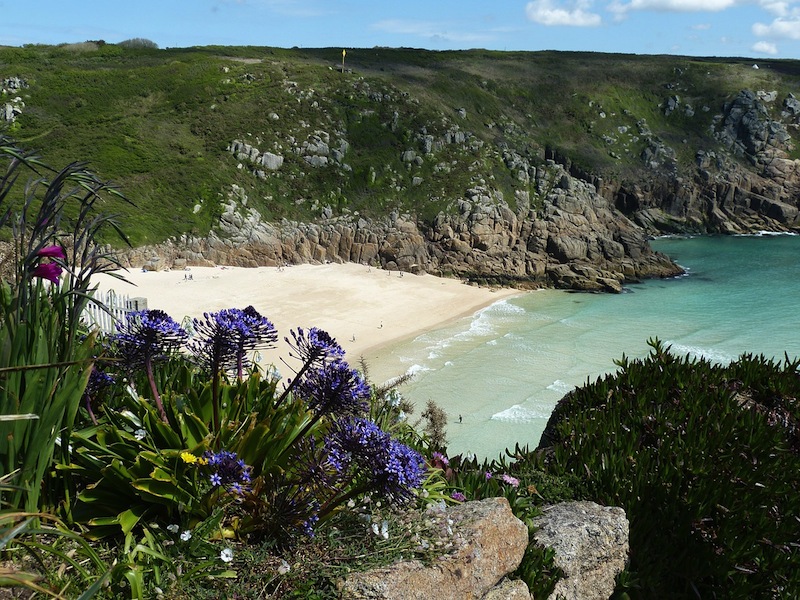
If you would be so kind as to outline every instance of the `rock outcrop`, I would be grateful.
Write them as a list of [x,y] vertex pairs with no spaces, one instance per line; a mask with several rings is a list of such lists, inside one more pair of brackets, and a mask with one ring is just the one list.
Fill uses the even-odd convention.
[[[439,523],[441,545],[453,548],[436,563],[427,567],[418,561],[402,561],[389,566],[347,576],[341,587],[342,598],[374,600],[448,598],[492,600],[530,600],[531,596],[525,582],[506,578],[519,566],[529,540],[527,527],[513,515],[505,498],[493,498],[446,508],[440,507],[429,510],[427,517]],[[628,522],[622,509],[583,501],[562,503],[548,507],[533,521],[538,530],[530,541],[555,551],[555,564],[565,573],[550,596],[551,600],[605,600],[613,594],[616,576],[624,569],[628,558]]]
[[616,507],[604,507],[592,502],[563,502],[546,508],[543,515],[533,519],[538,529],[533,536],[536,542],[555,551],[555,563],[564,573],[549,598],[553,600],[607,600],[614,592],[617,576],[627,565],[629,550],[629,525],[623,509]]
[[[218,264],[249,267],[316,262],[352,262],[375,265],[390,270],[453,276],[486,282],[534,287],[550,286],[591,291],[621,292],[623,282],[644,278],[676,276],[682,270],[666,257],[650,250],[645,230],[626,217],[598,193],[595,185],[569,175],[562,166],[550,160],[541,168],[524,167],[526,173],[532,171],[537,197],[533,203],[529,193],[518,192],[513,208],[499,193],[485,186],[471,188],[454,205],[454,210],[440,213],[432,222],[422,222],[407,214],[392,213],[377,222],[353,214],[306,223],[284,221],[278,225],[264,221],[258,211],[250,207],[244,190],[234,185],[225,202],[217,231],[202,239],[183,236],[158,246],[138,249],[127,254],[128,266],[155,269]],[[267,155],[243,146],[236,149],[262,162]]]
[[800,102],[790,94],[785,98],[779,116],[768,106],[777,100],[777,92],[744,90],[722,107],[722,112],[714,117],[713,134],[720,146],[719,150],[699,149],[696,153],[696,168],[694,173],[682,177],[673,172],[655,173],[651,180],[635,184],[608,186],[600,190],[602,195],[649,233],[655,234],[682,232],[703,233],[749,233],[762,230],[775,231],[796,231],[800,226],[800,161],[790,158],[794,145],[789,131],[800,129]]
[[481,599],[486,598],[505,599],[530,597],[523,582],[507,583],[503,578],[520,564],[528,543],[528,531],[526,526],[514,516],[505,498],[491,498],[446,508],[435,509],[429,516],[440,521],[443,526],[443,536],[454,548],[436,563],[427,567],[419,561],[403,561],[390,566],[348,576],[341,589],[343,598],[360,599],[407,600],[437,598]]

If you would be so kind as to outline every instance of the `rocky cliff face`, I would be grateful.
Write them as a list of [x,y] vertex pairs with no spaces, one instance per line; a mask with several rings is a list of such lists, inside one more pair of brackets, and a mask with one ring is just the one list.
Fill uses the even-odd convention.
[[[800,129],[800,102],[791,93],[784,98],[778,118],[771,116],[776,110],[777,92],[744,90],[722,107],[722,112],[715,116],[713,134],[720,145],[720,151],[697,150],[696,155],[696,169],[686,177],[657,171],[650,181],[629,185],[608,186],[600,190],[601,194],[650,234],[677,233],[750,233],[758,231],[794,231],[800,228],[800,161],[789,158],[794,146],[790,132]],[[569,162],[562,159],[562,163],[569,169]]]
[[550,160],[540,168],[531,168],[539,205],[533,207],[528,193],[518,192],[515,210],[487,186],[473,188],[455,202],[457,210],[440,214],[430,223],[421,222],[406,214],[393,213],[378,222],[354,216],[322,219],[315,223],[283,222],[277,225],[264,221],[258,211],[247,207],[248,200],[242,189],[234,185],[226,201],[218,232],[202,239],[184,236],[161,245],[134,250],[128,254],[129,266],[155,269],[193,265],[222,264],[240,266],[269,266],[294,263],[350,261],[378,266],[385,269],[459,277],[489,283],[511,284],[526,287],[550,286],[590,291],[621,291],[623,282],[644,278],[674,276],[682,271],[665,256],[650,250],[645,230],[624,216],[589,183],[570,176],[562,166]]
[[[129,254],[130,265],[157,268],[197,264],[223,264],[250,266],[313,262],[357,262],[394,270],[454,276],[477,281],[530,287],[549,286],[581,290],[619,292],[626,281],[678,275],[681,268],[649,247],[647,237],[668,233],[744,233],[762,230],[791,231],[800,228],[800,161],[789,158],[793,147],[791,131],[800,128],[800,102],[789,93],[775,117],[778,92],[744,91],[725,104],[713,120],[712,132],[719,151],[697,150],[692,172],[676,168],[676,150],[654,136],[643,121],[637,132],[648,140],[642,157],[652,175],[629,182],[610,180],[576,167],[558,151],[547,149],[539,165],[530,155],[503,142],[494,148],[448,121],[436,136],[426,127],[415,136],[415,149],[404,150],[400,159],[412,175],[447,151],[499,161],[516,184],[513,198],[506,198],[494,182],[496,171],[481,173],[475,160],[469,188],[430,220],[397,209],[381,219],[368,219],[344,209],[337,217],[328,206],[318,206],[319,218],[312,223],[266,223],[243,187],[233,185],[223,203],[219,227],[206,238],[182,236],[155,247],[136,250]],[[337,177],[347,177],[351,169],[346,160],[350,147],[345,130],[332,135],[320,130],[301,142],[298,137],[287,140],[289,154],[299,155],[309,170],[333,169]],[[281,177],[285,156],[235,140],[229,147],[230,155],[260,180]],[[664,103],[665,114],[692,112],[674,95]],[[397,172],[390,183],[402,194],[403,175]],[[433,171],[446,175],[449,164],[440,160]],[[411,188],[424,184],[422,175],[408,181]],[[509,138],[517,134],[509,124],[506,133]]]

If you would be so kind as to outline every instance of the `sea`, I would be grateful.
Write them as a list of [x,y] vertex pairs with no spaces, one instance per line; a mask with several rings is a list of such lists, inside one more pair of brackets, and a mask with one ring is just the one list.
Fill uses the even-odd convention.
[[670,346],[675,353],[727,364],[746,352],[780,359],[800,356],[800,236],[764,234],[747,236],[715,236],[653,239],[653,248],[665,253],[685,269],[685,276],[626,285],[622,294],[595,294],[550,290],[532,291],[499,301],[469,317],[384,349],[369,365],[371,374],[385,380],[408,372],[414,376],[397,390],[416,407],[409,419],[414,422],[431,399],[448,415],[447,438],[449,455],[470,454],[493,460],[517,445],[535,448],[555,404],[570,390],[618,369],[614,359],[643,357],[649,353],[648,339],[657,338]]

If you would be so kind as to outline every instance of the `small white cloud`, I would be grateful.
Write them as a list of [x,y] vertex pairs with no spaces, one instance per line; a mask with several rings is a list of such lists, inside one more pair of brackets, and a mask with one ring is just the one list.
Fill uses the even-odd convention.
[[705,24],[699,24],[693,25],[692,24],[691,29],[698,31],[701,31],[710,30],[712,26],[707,23],[703,23]]
[[763,8],[767,11],[775,15],[781,17],[786,17],[789,13],[789,8],[790,2],[778,1],[765,0],[761,0],[760,5]]
[[[599,14],[590,12],[591,2],[584,0],[579,0],[575,2],[557,3],[552,0],[533,0],[526,5],[526,15],[529,20],[547,26],[595,27],[601,25],[602,20]],[[567,4],[566,8],[560,5]]]
[[773,55],[777,54],[778,52],[777,46],[773,43],[764,41],[759,41],[752,46],[751,50],[757,53]]
[[615,1],[608,7],[612,12],[621,13],[638,10],[647,10],[671,12],[717,12],[725,10],[741,3],[740,0],[632,0],[626,3]]
[[780,18],[776,19],[770,24],[756,23],[752,26],[752,30],[755,35],[759,37],[796,40],[800,40],[800,16],[790,19]]
[[493,39],[493,36],[479,33],[448,31],[446,27],[440,24],[422,21],[412,21],[396,19],[391,19],[372,23],[371,28],[393,34],[410,35],[440,42],[475,43],[484,43]]

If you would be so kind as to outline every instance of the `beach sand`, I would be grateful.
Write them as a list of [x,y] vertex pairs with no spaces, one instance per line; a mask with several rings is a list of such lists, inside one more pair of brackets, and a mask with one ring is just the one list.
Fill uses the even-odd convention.
[[288,347],[284,341],[291,329],[317,327],[324,330],[337,339],[346,352],[346,359],[355,366],[361,356],[369,363],[385,346],[419,334],[458,318],[469,315],[494,302],[521,293],[513,289],[492,289],[467,285],[458,280],[382,270],[352,263],[314,265],[295,265],[281,268],[193,267],[186,270],[119,272],[132,284],[127,284],[107,275],[97,275],[95,280],[102,292],[112,289],[118,294],[146,298],[148,309],[161,309],[180,322],[185,317],[201,317],[204,312],[212,312],[225,308],[244,308],[250,304],[272,321],[278,330],[279,340],[276,348],[262,353],[261,364],[282,367],[281,357],[288,359]]

